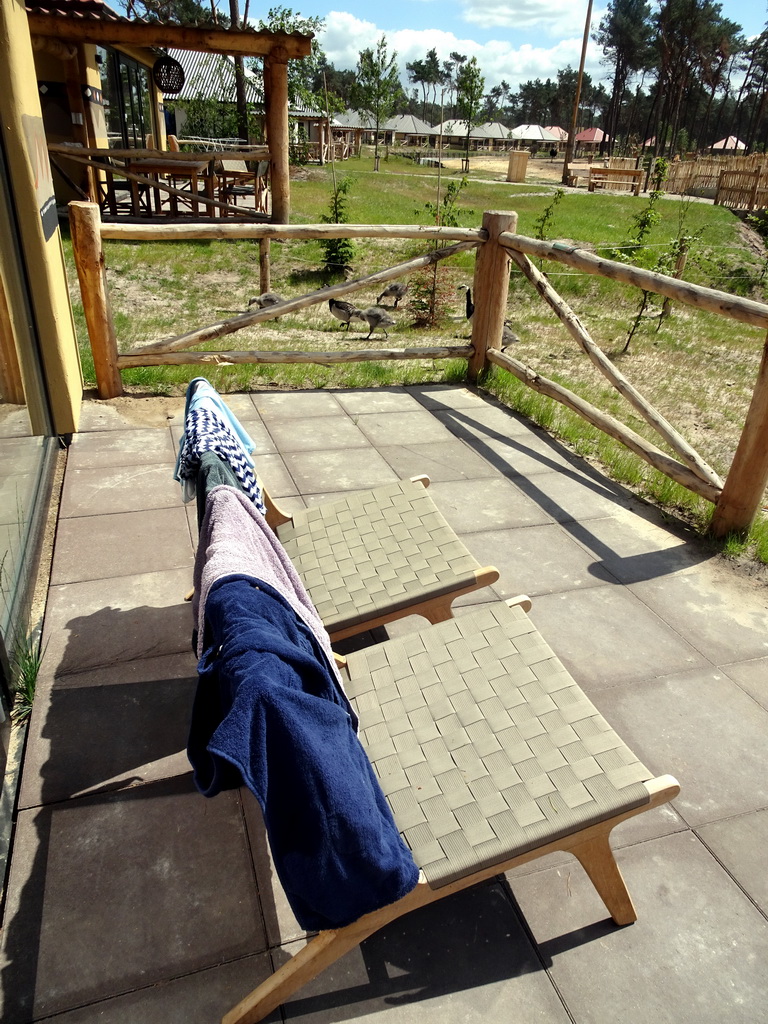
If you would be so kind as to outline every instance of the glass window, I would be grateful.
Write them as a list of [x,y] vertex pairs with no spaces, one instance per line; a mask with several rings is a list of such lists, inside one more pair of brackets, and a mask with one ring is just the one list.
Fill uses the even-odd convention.
[[126,55],[107,47],[97,47],[97,59],[100,69],[108,142],[111,148],[143,148],[149,135],[154,135],[150,75],[149,69]]

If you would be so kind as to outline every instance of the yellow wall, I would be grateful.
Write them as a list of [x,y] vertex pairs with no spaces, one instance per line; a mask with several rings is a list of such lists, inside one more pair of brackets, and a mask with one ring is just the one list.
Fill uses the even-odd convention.
[[[0,112],[13,201],[17,215],[34,319],[41,349],[41,355],[55,432],[64,435],[77,429],[82,399],[82,379],[54,199],[33,56],[25,8],[21,0],[0,0]],[[20,346],[19,354],[25,385],[33,378],[32,373],[24,371],[32,355]],[[34,422],[39,405],[29,393],[27,399],[35,431],[43,432],[42,425]],[[11,318],[22,316],[21,310],[11,308]],[[0,258],[7,259],[5,247]]]

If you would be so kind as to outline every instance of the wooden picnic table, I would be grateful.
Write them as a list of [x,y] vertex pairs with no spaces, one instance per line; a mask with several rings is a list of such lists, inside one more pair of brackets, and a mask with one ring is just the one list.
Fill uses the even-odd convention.
[[[201,154],[199,159],[181,161],[165,158],[143,158],[126,161],[126,169],[136,174],[145,176],[159,183],[161,177],[168,179],[176,186],[176,181],[189,182],[190,208],[196,216],[200,207],[197,200],[201,179],[203,183],[205,196],[210,199],[214,200],[214,161],[208,158],[208,154]],[[164,195],[168,195],[171,216],[177,216],[178,212],[179,197],[175,194],[167,194],[160,188],[156,188],[148,198],[150,213],[153,199],[156,214],[161,215]],[[134,216],[140,216],[140,196],[138,183],[132,179],[130,183]],[[212,218],[215,214],[215,207],[209,205],[206,209]],[[188,186],[182,185],[185,190]]]
[[593,167],[589,170],[588,190],[593,193],[596,186],[629,185],[636,196],[640,193],[644,171],[640,169]]

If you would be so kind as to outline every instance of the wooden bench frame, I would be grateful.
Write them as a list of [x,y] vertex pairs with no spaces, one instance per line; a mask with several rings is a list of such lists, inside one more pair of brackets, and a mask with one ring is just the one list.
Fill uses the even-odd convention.
[[[422,871],[414,889],[399,901],[364,916],[346,927],[321,931],[268,979],[223,1016],[222,1024],[255,1024],[283,1003],[295,992],[372,934],[399,917],[543,856],[560,851],[572,854],[581,864],[616,925],[628,925],[636,920],[637,914],[610,845],[610,833],[620,823],[642,812],[660,806],[677,796],[680,788],[673,776],[665,775],[642,783],[647,792],[647,802],[518,855],[475,870],[445,885],[431,887]],[[506,601],[508,605],[520,605],[526,612],[530,607],[530,599],[523,596]],[[346,659],[336,655],[337,662],[342,669],[347,665]]]
[[612,168],[593,168],[589,169],[588,190],[593,193],[597,185],[607,186],[614,185],[630,185],[634,195],[639,196],[644,172],[640,169]]

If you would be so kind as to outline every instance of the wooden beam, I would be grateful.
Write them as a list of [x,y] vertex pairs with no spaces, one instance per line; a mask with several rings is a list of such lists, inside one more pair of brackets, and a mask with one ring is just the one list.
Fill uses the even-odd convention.
[[442,227],[431,225],[357,224],[305,224],[285,225],[270,223],[230,223],[216,221],[200,223],[169,224],[162,222],[141,224],[129,223],[102,224],[102,238],[109,239],[159,241],[249,238],[314,239],[337,238],[433,239],[479,244],[487,239],[487,233],[481,229]]
[[66,42],[108,45],[130,45],[145,48],[174,48],[206,53],[215,53],[236,56],[269,56],[275,48],[282,48],[288,59],[302,58],[310,55],[312,35],[246,31],[230,31],[209,27],[196,27],[142,22],[112,21],[30,13],[28,19],[31,36],[53,38]]
[[271,156],[270,168],[272,221],[279,224],[287,224],[290,220],[289,138],[287,52],[276,46],[264,62],[263,82],[267,141]]
[[505,249],[496,242],[503,231],[514,232],[517,226],[517,214],[513,212],[488,211],[483,214],[482,228],[487,232],[488,239],[479,249],[476,258],[473,282],[474,294],[474,311],[472,319],[472,341],[475,353],[468,366],[468,377],[471,382],[476,382],[479,374],[486,367],[488,349],[501,349],[501,344],[508,297],[510,257]]
[[224,365],[247,364],[314,364],[327,366],[366,361],[393,361],[423,359],[467,359],[473,353],[470,345],[456,346],[430,346],[405,349],[377,349],[342,351],[180,351],[165,353],[144,353],[140,350],[119,355],[117,359],[118,368],[155,365],[186,365],[203,364]]

